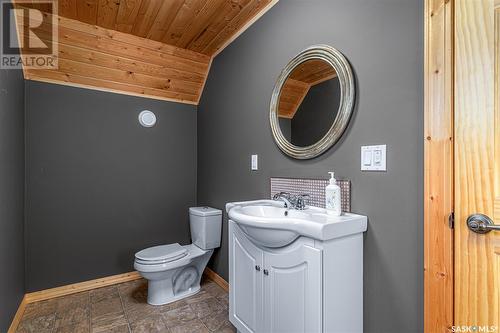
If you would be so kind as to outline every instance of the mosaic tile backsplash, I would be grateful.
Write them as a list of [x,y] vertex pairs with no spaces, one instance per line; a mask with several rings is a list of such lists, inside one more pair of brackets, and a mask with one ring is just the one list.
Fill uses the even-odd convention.
[[[329,183],[329,181],[325,179],[306,179],[284,178],[279,178],[273,177],[270,179],[271,185],[271,199],[276,193],[283,192],[287,192],[294,195],[301,194],[310,194],[308,205],[325,208],[325,188]],[[350,197],[350,180],[336,180],[341,189],[342,203],[342,212],[351,212]]]

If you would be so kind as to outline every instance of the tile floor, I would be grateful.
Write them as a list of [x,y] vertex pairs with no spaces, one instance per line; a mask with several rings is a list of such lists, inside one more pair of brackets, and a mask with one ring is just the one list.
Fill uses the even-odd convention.
[[228,294],[211,280],[202,280],[202,290],[195,295],[173,303],[162,306],[151,306],[146,303],[147,291],[147,282],[143,279],[116,285],[40,302],[34,303],[28,305],[17,330],[18,333],[95,333],[99,332],[128,333],[186,333],[237,332],[228,320]]

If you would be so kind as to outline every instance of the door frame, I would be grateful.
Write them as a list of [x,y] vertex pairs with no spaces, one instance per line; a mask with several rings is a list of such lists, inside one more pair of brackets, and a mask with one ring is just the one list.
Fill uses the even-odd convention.
[[454,321],[454,241],[453,237],[454,183],[454,164],[453,160],[454,132],[453,122],[454,106],[454,0],[425,0],[424,9],[424,197],[424,333],[450,332]]

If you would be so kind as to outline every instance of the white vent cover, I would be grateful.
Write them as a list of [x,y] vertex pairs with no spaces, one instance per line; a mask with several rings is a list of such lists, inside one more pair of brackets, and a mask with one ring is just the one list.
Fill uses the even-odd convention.
[[156,117],[154,113],[148,110],[144,110],[138,115],[139,123],[144,127],[153,127],[156,123]]

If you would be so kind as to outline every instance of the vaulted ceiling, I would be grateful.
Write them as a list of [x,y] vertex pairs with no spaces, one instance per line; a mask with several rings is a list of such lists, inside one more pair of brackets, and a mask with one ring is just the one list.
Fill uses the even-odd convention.
[[222,49],[235,33],[269,5],[270,0],[59,0],[59,15],[68,18],[149,39],[212,56]]
[[[58,0],[58,69],[24,69],[26,79],[57,83],[194,104],[198,103],[207,77],[212,59],[279,0]],[[34,31],[39,38],[46,42],[54,40],[50,33],[51,27],[45,21]],[[51,6],[34,1],[29,7],[42,10],[45,19],[52,17],[48,12]],[[28,18],[22,15],[18,19],[18,25],[29,26]],[[28,33],[28,29],[17,29]]]

